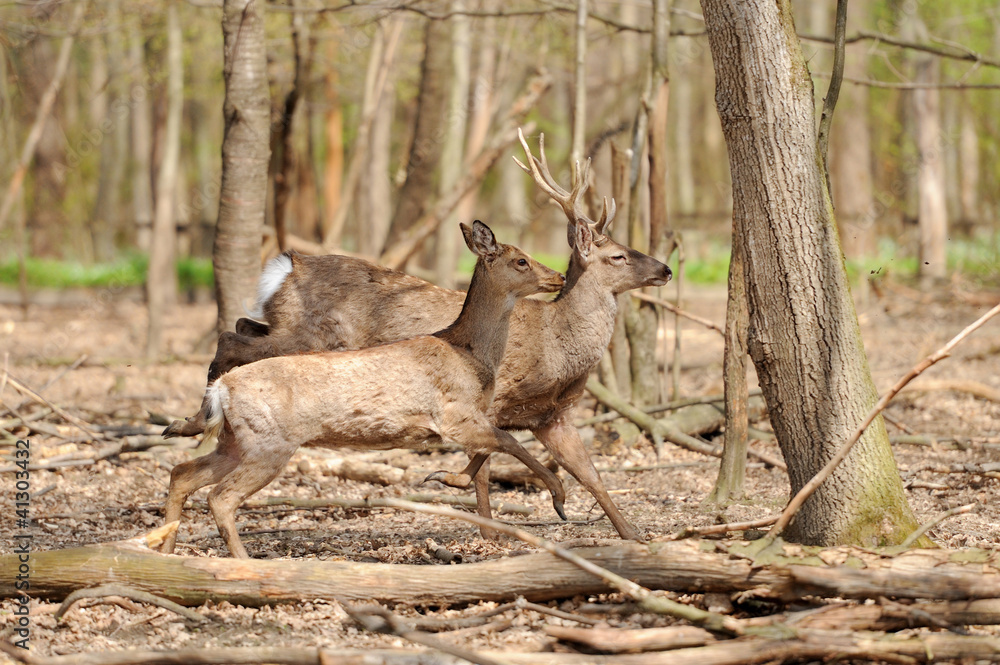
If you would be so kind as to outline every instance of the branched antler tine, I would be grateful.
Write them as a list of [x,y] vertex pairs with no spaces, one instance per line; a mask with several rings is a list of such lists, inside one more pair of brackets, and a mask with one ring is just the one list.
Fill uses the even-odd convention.
[[614,219],[616,212],[616,204],[614,198],[610,199],[610,205],[608,197],[603,197],[603,208],[601,216],[593,229],[598,233],[604,234]]

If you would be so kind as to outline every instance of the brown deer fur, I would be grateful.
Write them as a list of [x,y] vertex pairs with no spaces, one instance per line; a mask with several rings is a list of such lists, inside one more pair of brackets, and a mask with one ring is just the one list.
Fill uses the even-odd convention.
[[[456,321],[438,333],[359,350],[276,357],[246,365],[225,374],[209,388],[206,433],[220,437],[215,452],[173,468],[165,512],[167,523],[178,519],[186,498],[201,486],[216,484],[207,501],[232,556],[247,557],[236,530],[235,508],[278,475],[298,446],[349,447],[366,449],[415,448],[441,441],[462,444],[470,455],[523,451],[510,434],[494,426],[487,412],[493,396],[496,372],[502,358],[516,299],[536,293],[558,291],[564,278],[514,247],[497,243],[489,228],[477,221],[472,228],[461,225],[468,245],[479,257],[467,297]],[[562,489],[551,472],[527,455],[536,473],[540,472]],[[162,546],[165,553],[173,550],[173,537]]]
[[[569,219],[568,236],[571,252],[566,283],[556,301],[519,300],[511,319],[507,350],[497,374],[497,385],[489,416],[500,429],[530,429],[553,457],[595,497],[623,538],[640,540],[640,534],[622,515],[607,492],[571,420],[573,410],[582,395],[589,371],[598,363],[610,341],[617,309],[616,295],[630,289],[666,284],[672,274],[666,264],[615,242],[603,232],[614,217],[613,205],[595,225],[576,209],[576,200],[587,184],[583,173],[571,194],[559,189],[551,180],[544,160],[535,160],[522,139],[532,173],[537,183],[562,205]],[[209,382],[235,367],[273,356],[317,350],[360,348],[439,330],[458,314],[463,293],[442,289],[420,279],[352,257],[289,255],[285,278],[261,299],[266,327],[247,321],[243,332],[264,333],[256,336],[229,332],[221,334],[217,353],[209,371]],[[165,430],[165,436],[196,434],[204,430],[205,408],[187,421],[177,421]],[[488,468],[476,475],[478,457],[464,472],[475,477],[478,505],[488,504]],[[454,486],[467,486],[466,478],[447,475],[437,478]]]

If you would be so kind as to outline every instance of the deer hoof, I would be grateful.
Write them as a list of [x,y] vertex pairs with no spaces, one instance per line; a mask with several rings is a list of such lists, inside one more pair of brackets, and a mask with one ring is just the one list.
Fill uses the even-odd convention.
[[188,418],[184,420],[176,420],[164,429],[162,436],[165,438],[171,438],[181,436],[192,436],[203,432],[204,430]]
[[466,489],[472,484],[472,478],[467,474],[461,473],[457,474],[441,470],[430,474],[424,479],[423,483],[430,481],[437,481],[447,486],[460,489]]
[[553,506],[556,512],[560,518],[564,521],[568,521],[568,518],[564,510],[563,502],[553,497]]

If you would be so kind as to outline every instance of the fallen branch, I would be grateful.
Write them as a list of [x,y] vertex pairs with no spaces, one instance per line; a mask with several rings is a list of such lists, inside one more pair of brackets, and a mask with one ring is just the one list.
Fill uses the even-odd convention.
[[152,605],[166,609],[179,615],[188,620],[201,624],[209,619],[196,612],[171,601],[159,597],[150,593],[118,584],[109,584],[75,591],[67,597],[53,615],[56,621],[61,621],[63,617],[77,601],[84,599],[101,599],[107,602],[111,602],[109,597],[127,598],[134,601]]
[[910,385],[905,388],[906,392],[954,391],[966,393],[985,400],[1000,403],[1000,390],[978,381],[954,379],[926,379]]
[[912,546],[915,542],[932,528],[943,521],[953,516],[970,512],[975,507],[973,503],[958,507],[947,510],[921,526],[912,533],[901,543],[901,547],[906,548]]
[[381,606],[375,605],[354,606],[341,602],[343,608],[356,622],[367,630],[377,633],[395,635],[410,641],[479,665],[502,665],[502,662],[479,653],[444,642],[429,634],[412,629],[408,624]]
[[828,463],[795,494],[768,535],[768,539],[775,539],[781,534],[804,503],[833,472],[861,437],[867,428],[886,407],[893,397],[911,381],[931,366],[950,355],[951,350],[972,333],[1000,312],[999,303],[973,323],[969,325],[942,347],[916,365],[884,394],[866,416],[858,428]]
[[418,504],[395,500],[389,500],[390,507],[416,512],[442,516],[469,522],[478,526],[490,528],[542,549],[600,579],[608,585],[635,601],[642,610],[686,620],[714,631],[735,635],[742,634],[741,622],[717,613],[702,610],[656,595],[649,589],[550,542],[520,529],[470,513],[463,513],[446,508]]
[[597,628],[585,629],[579,628],[548,625],[543,627],[545,633],[560,640],[580,644],[597,651],[615,653],[627,653],[670,650],[688,647],[702,646],[717,641],[712,633],[701,628],[690,626],[677,626],[632,630],[609,628]]
[[30,398],[47,407],[73,425],[98,439],[104,438],[102,434],[96,431],[87,423],[67,412],[50,402],[41,395],[12,376],[5,370],[6,381],[10,383],[14,388],[23,393],[28,395]]
[[[609,391],[592,376],[586,383],[587,389],[598,401],[614,410],[654,436],[658,436],[665,440],[692,451],[716,457],[722,457],[722,447],[701,441],[687,434],[668,421],[655,419]],[[787,467],[783,461],[764,453],[748,449],[749,454],[772,466],[785,470]]]

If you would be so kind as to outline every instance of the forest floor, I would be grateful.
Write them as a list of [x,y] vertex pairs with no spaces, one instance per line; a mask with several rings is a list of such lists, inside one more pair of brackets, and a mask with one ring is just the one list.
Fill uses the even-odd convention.
[[[150,426],[150,413],[180,418],[198,410],[210,354],[191,352],[214,323],[214,304],[179,305],[168,318],[168,362],[142,361],[147,313],[139,302],[85,293],[71,306],[34,306],[25,319],[18,307],[0,306],[0,356],[14,378],[38,390],[84,353],[87,359],[42,391],[47,399],[92,424]],[[974,503],[974,509],[935,526],[930,534],[940,546],[1000,549],[1000,503],[994,501],[999,480],[972,473],[939,473],[943,465],[1000,462],[1000,403],[942,387],[944,381],[974,381],[1000,391],[1000,321],[993,320],[914,384],[928,388],[903,391],[888,408],[890,435],[904,434],[900,426],[935,439],[935,445],[895,445],[896,459],[918,521],[926,522],[947,509]],[[363,632],[335,602],[304,600],[299,603],[254,609],[222,603],[200,608],[215,621],[193,629],[167,610],[144,606],[128,609],[113,604],[73,609],[59,625],[52,616],[56,603],[33,603],[31,643],[37,653],[50,655],[101,650],[263,645],[369,648],[406,646],[400,638]],[[389,510],[297,510],[269,508],[239,511],[238,524],[252,557],[446,565],[428,554],[428,538],[462,556],[465,562],[517,555],[535,550],[520,541],[487,542],[467,523]],[[701,504],[717,477],[717,460],[669,446],[660,460],[644,437],[628,443],[605,429],[582,430],[604,479],[624,514],[652,539],[689,527],[775,515],[789,498],[785,473],[754,464],[747,472],[747,500],[722,509]],[[92,465],[31,473],[33,550],[58,549],[133,538],[160,525],[170,469],[190,455],[166,441],[164,446],[99,461]],[[875,381],[880,392],[1000,299],[1000,295],[952,286],[926,296],[903,286],[882,289],[859,306],[859,317]],[[254,497],[396,497],[419,491],[465,496],[472,493],[436,486],[371,485],[324,474],[315,452],[299,451],[284,474]],[[441,638],[470,648],[515,651],[545,650],[554,642],[539,629],[543,624],[576,624],[527,610],[511,609],[503,626],[441,634]],[[681,395],[696,396],[721,392],[722,340],[717,334],[684,321]],[[617,538],[607,519],[584,524],[559,524],[545,492],[531,488],[493,485],[493,498],[535,508],[529,520],[545,522],[528,530],[555,541]],[[228,557],[209,513],[196,507],[183,513],[177,553],[192,557]],[[462,453],[387,452],[345,454],[423,472],[464,467]],[[60,424],[54,435],[32,434],[32,460],[93,450],[72,426]],[[13,474],[0,474],[0,553],[7,552],[15,532]],[[686,308],[722,324],[725,308],[723,288],[689,289]],[[586,520],[603,514],[588,493],[562,471],[570,519]],[[593,615],[615,626],[668,625],[674,620],[646,615]],[[462,608],[394,608],[400,616],[455,616]],[[618,597],[577,597],[552,605],[568,611],[586,611],[585,605]],[[12,621],[13,600],[0,600],[0,632]],[[8,385],[0,396],[7,405],[17,405],[21,397]],[[780,455],[773,441],[752,441],[754,448]],[[660,464],[663,468],[630,473],[625,467]],[[579,418],[593,414],[594,402],[585,399]],[[20,411],[26,416],[42,408],[30,400]],[[667,316],[667,343],[672,347],[673,317]],[[12,442],[0,440],[0,452],[8,458]]]

